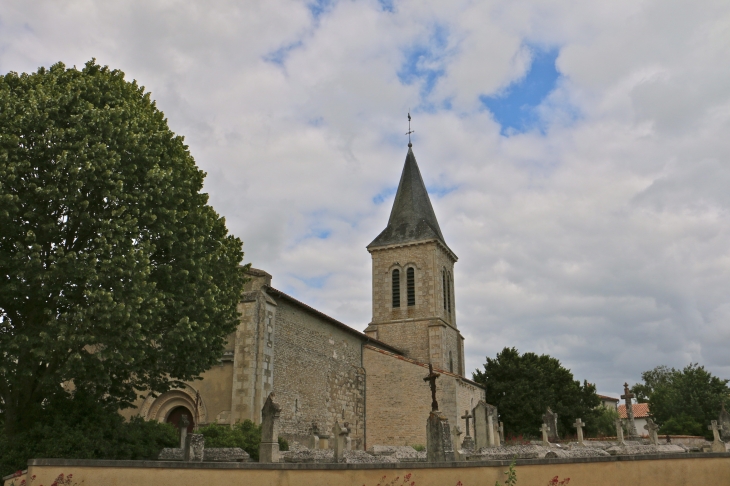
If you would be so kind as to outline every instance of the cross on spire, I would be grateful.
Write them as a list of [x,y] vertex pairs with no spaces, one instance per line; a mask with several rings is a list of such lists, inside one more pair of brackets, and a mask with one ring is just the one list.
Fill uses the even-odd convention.
[[415,132],[413,131],[415,130],[411,130],[411,125],[410,127],[411,120],[411,116],[409,112],[408,113],[408,132],[405,134],[408,135],[409,139],[408,148],[412,147],[411,139],[410,135]]
[[435,381],[441,374],[433,372],[433,365],[429,362],[429,375],[422,379],[426,382],[429,382],[430,387],[432,396],[432,411],[438,411],[438,403],[436,399],[436,386]]

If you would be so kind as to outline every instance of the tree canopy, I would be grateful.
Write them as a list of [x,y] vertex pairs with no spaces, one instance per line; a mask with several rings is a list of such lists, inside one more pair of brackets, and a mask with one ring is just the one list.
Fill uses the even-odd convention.
[[218,361],[227,335],[234,331],[238,317],[237,306],[245,277],[241,269],[242,241],[228,234],[224,220],[207,204],[208,196],[201,192],[205,174],[198,169],[181,136],[175,135],[145,89],[124,79],[124,72],[99,66],[92,59],[81,71],[59,63],[31,74],[9,73],[0,77],[0,327],[0,406],[7,435],[30,423],[48,398],[63,393],[62,382],[117,407],[129,406],[139,390],[164,391],[180,380],[191,380]]
[[729,380],[714,376],[703,367],[694,362],[681,370],[660,366],[642,373],[643,382],[631,388],[640,403],[649,403],[649,409],[656,422],[661,426],[660,433],[712,436],[707,427],[712,420],[716,420],[724,401],[730,400],[730,389],[727,384]]
[[595,434],[598,430],[597,418],[602,410],[595,408],[601,405],[594,385],[574,380],[572,373],[561,365],[560,361],[552,357],[528,352],[521,355],[516,348],[505,347],[494,359],[487,357],[484,371],[476,370],[473,375],[473,379],[486,387],[486,399],[488,403],[497,406],[507,435],[538,436],[542,422],[542,417],[548,407],[558,414],[560,436],[575,435],[575,429],[572,425],[577,417],[587,424],[586,432]]

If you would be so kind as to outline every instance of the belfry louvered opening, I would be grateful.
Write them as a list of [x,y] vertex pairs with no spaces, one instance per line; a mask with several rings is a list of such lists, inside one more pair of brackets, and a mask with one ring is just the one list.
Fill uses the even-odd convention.
[[396,308],[400,307],[400,272],[397,268],[392,271],[392,307]]
[[415,272],[413,268],[407,268],[407,306],[415,306]]

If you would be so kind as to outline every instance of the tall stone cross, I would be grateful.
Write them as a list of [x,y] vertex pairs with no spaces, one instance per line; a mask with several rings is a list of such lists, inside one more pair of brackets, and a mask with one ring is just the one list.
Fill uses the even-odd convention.
[[647,418],[647,423],[644,427],[648,432],[650,440],[653,445],[658,445],[658,436],[657,432],[659,427],[651,418]]
[[549,445],[548,434],[549,428],[547,424],[543,423],[541,427],[542,437],[543,446],[549,447],[550,443]]
[[579,417],[573,425],[577,429],[578,443],[579,445],[583,446],[585,445],[583,439],[583,431],[582,429],[585,425],[581,420]]
[[628,383],[624,383],[624,393],[620,398],[625,400],[626,411],[628,420],[628,427],[629,437],[637,437],[638,433],[635,424],[632,403],[632,399],[635,395],[629,391]]
[[432,398],[432,411],[438,411],[438,403],[436,399],[436,380],[441,374],[433,372],[433,367],[431,363],[429,363],[429,375],[422,379],[430,384]]
[[466,437],[470,436],[470,429],[471,431],[470,424],[470,420],[473,416],[470,414],[468,410],[465,410],[465,414],[460,417],[466,421]]
[[181,449],[185,449],[185,444],[187,433],[187,429],[189,425],[188,418],[186,414],[182,414],[178,424],[179,426]]

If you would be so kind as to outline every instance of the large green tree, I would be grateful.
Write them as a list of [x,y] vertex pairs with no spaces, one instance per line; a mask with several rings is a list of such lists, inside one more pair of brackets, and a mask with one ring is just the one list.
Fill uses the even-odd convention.
[[728,380],[714,376],[702,366],[693,363],[680,370],[663,366],[641,373],[643,382],[632,387],[638,401],[644,403],[648,402],[651,414],[661,426],[660,432],[670,434],[682,434],[712,436],[707,427],[711,421],[716,419],[724,401],[730,403],[730,388],[728,388]]
[[573,378],[572,372],[561,365],[560,361],[552,357],[528,352],[521,355],[515,347],[503,349],[494,359],[488,357],[483,371],[477,369],[473,375],[473,379],[486,387],[486,401],[497,406],[507,435],[538,436],[542,422],[542,417],[548,407],[558,414],[560,436],[575,435],[575,429],[572,425],[577,417],[589,426],[586,432],[595,434],[598,430],[597,418],[600,414],[600,400],[597,396],[595,386],[586,382],[582,384]]
[[179,380],[191,380],[218,361],[226,336],[235,329],[238,314],[236,308],[244,278],[239,264],[242,258],[242,241],[228,234],[224,220],[207,204],[208,196],[201,191],[205,174],[197,168],[182,138],[174,134],[144,88],[125,80],[123,72],[99,66],[92,59],[82,70],[68,69],[60,63],[32,74],[9,73],[0,77],[0,406],[7,435],[29,426],[50,397],[63,392],[63,382],[117,407],[129,406],[140,390],[164,391]]

